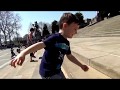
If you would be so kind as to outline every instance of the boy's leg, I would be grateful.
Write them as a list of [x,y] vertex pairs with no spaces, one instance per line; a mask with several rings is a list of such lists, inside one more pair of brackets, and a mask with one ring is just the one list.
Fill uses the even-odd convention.
[[62,71],[58,74],[54,75],[49,78],[53,79],[66,79]]
[[30,53],[30,62],[32,62],[32,59],[33,53]]
[[32,58],[36,58],[34,55],[34,53],[30,53],[30,62],[38,62],[38,60],[32,60]]
[[42,79],[66,79],[62,71],[58,74],[56,74],[50,77],[43,77],[41,76]]

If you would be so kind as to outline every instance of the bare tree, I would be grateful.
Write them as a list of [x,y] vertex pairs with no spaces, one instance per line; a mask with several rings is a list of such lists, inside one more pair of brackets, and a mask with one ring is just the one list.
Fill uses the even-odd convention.
[[13,25],[12,23],[13,27],[13,30],[15,30],[16,36],[19,44],[19,39],[17,38],[20,38],[19,29],[21,28],[20,19],[21,19],[18,14],[16,14],[13,19]]
[[15,16],[14,13],[11,11],[0,11],[0,29],[4,35],[4,40],[6,45],[7,43],[7,36],[8,38],[11,42],[11,37],[17,32],[18,34],[18,31],[21,27],[20,21],[20,17],[16,14]]
[[6,35],[7,26],[6,28],[7,22],[7,18],[8,14],[5,14],[8,12],[4,11],[0,11],[0,32],[1,30],[4,35],[5,42],[6,44],[7,38],[7,33]]

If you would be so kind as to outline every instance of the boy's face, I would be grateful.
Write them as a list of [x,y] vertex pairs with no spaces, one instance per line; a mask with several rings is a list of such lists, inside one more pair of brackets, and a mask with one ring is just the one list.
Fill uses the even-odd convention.
[[34,31],[31,31],[31,33],[34,33]]
[[72,38],[74,34],[77,34],[77,30],[79,29],[79,25],[78,24],[73,22],[74,23],[69,24],[69,25],[66,23],[63,24],[63,27],[65,35],[67,38]]

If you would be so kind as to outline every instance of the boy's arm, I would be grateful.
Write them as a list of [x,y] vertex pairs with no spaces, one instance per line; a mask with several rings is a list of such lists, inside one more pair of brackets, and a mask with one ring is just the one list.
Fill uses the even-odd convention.
[[70,55],[66,55],[69,60],[79,66],[85,71],[88,71],[89,68],[85,65],[84,65],[77,60],[72,54],[68,54]]
[[37,43],[32,45],[22,51],[21,52],[21,53],[16,56],[12,61],[11,59],[11,66],[16,67],[16,63],[18,65],[22,65],[25,59],[25,56],[30,53],[34,52],[43,48],[46,47],[44,43],[43,42],[39,42]]
[[28,36],[28,38],[32,43],[32,35],[31,32]]
[[45,44],[43,42],[40,42],[36,43],[30,46],[21,52],[22,54],[23,52],[25,56],[26,55],[30,53],[34,52],[41,49],[45,47]]

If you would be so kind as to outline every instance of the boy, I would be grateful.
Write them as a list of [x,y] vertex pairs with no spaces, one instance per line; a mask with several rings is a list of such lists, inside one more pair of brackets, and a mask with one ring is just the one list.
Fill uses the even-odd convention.
[[15,49],[11,48],[11,59],[15,58],[16,57],[16,53],[15,55],[14,50]]
[[[34,28],[30,28],[30,33],[28,34],[27,41],[28,46],[32,46],[30,45],[34,44],[34,37],[33,39]],[[34,56],[34,52],[30,52],[30,62],[34,62],[34,60],[32,60],[32,57],[37,58]]]
[[77,33],[77,29],[79,28],[78,24],[78,20],[75,15],[74,15],[71,13],[64,13],[59,22],[59,29],[60,27],[59,33],[54,34],[50,36],[46,39],[31,46],[22,51],[16,58],[11,61],[11,66],[17,67],[16,66],[16,62],[18,66],[19,65],[23,65],[21,64],[23,63],[25,59],[25,55],[29,54],[31,52],[36,52],[34,51],[39,50],[43,48],[45,49],[45,51],[43,55],[39,71],[40,74],[43,79],[62,79],[63,77],[61,73],[61,67],[64,57],[65,54],[69,60],[73,62],[79,66],[85,71],[87,71],[89,68],[85,65],[81,64],[71,53],[69,41],[68,42],[67,38],[72,38],[73,35]]

